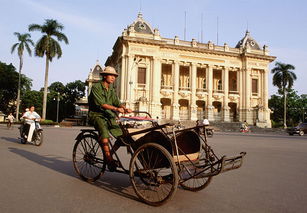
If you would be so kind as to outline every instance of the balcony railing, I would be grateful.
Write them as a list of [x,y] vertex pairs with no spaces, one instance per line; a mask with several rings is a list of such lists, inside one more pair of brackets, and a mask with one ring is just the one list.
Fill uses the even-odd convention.
[[142,84],[138,83],[137,86],[139,88],[145,88],[146,86],[146,84]]
[[165,89],[172,90],[173,88],[173,86],[165,85],[161,85],[161,89]]
[[190,91],[190,87],[179,87],[179,90],[188,91]]
[[215,89],[214,88],[213,93],[224,93],[224,90],[221,90]]
[[196,92],[207,92],[207,89],[203,88],[198,88],[197,87]]
[[239,94],[239,91],[229,91],[229,94]]

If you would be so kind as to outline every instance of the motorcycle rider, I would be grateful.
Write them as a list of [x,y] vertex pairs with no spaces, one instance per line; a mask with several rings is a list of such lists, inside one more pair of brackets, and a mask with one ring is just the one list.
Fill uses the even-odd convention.
[[33,132],[35,128],[35,120],[40,120],[41,118],[38,113],[34,112],[35,108],[33,105],[28,109],[30,110],[24,113],[23,117],[25,121],[25,124],[23,128],[23,131],[26,133],[28,132],[29,133],[24,135],[27,135],[27,141],[30,142],[32,141]]

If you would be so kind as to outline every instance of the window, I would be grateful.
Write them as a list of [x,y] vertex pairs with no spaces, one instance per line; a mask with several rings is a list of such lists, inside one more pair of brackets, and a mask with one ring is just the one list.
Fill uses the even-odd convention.
[[252,79],[252,94],[254,95],[258,95],[258,79]]
[[218,80],[218,90],[222,90],[222,81],[220,80]]
[[146,83],[146,68],[143,68],[139,67],[138,70],[138,84],[143,85],[147,84]]
[[206,89],[206,79],[203,79],[203,89]]
[[232,82],[232,91],[237,91],[237,83],[236,79],[233,79]]

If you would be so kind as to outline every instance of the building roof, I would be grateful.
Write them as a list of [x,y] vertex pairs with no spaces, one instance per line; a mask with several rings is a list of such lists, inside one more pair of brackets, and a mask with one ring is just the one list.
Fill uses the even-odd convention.
[[237,43],[236,48],[240,48],[240,47],[253,49],[256,50],[261,50],[258,43],[257,43],[255,39],[252,38],[249,31],[246,31],[246,33],[244,37],[245,38],[243,38]]
[[142,13],[140,12],[139,11],[137,19],[129,26],[129,28],[132,27],[135,31],[135,32],[147,34],[154,34],[154,32],[152,28],[149,23],[144,20],[143,17]]

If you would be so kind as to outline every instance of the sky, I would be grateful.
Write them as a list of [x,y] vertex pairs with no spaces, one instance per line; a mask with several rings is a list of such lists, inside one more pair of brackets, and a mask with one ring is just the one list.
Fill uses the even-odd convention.
[[[247,29],[260,46],[268,45],[270,54],[278,58],[270,64],[270,70],[274,67],[276,61],[294,65],[297,79],[294,84],[294,89],[300,94],[307,94],[307,15],[306,11],[307,1],[300,0],[178,0],[63,0],[0,0],[0,61],[8,64],[12,63],[18,70],[19,62],[17,52],[11,54],[11,47],[18,41],[13,32],[27,33],[29,25],[34,23],[42,25],[46,19],[55,19],[64,26],[63,33],[69,38],[69,45],[61,43],[63,54],[60,59],[54,59],[50,65],[49,72],[49,85],[53,82],[59,81],[64,84],[77,80],[85,81],[91,68],[95,65],[97,60],[103,65],[109,55],[111,55],[113,46],[117,38],[127,26],[131,24],[137,18],[137,14],[141,11],[145,20],[154,28],[158,28],[162,37],[167,38],[173,38],[178,35],[183,41],[184,35],[185,17],[186,13],[186,40],[191,41],[193,38],[206,44],[209,40],[218,45],[226,43],[231,47],[235,47],[238,41],[243,38]],[[32,90],[38,90],[44,86],[45,59],[34,56],[30,57],[25,53],[22,73],[33,80]],[[269,95],[276,94],[277,88],[272,85],[272,73],[269,77]],[[42,37],[40,32],[31,32],[31,38],[35,43]]]

